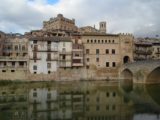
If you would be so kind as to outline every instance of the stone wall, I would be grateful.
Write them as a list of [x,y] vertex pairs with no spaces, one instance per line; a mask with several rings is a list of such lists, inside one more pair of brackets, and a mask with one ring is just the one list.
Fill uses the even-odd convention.
[[69,69],[71,68],[67,68],[65,69],[60,69],[56,72],[52,72],[51,74],[32,74],[25,71],[16,71],[13,73],[8,71],[4,72],[6,73],[0,72],[0,80],[14,80],[31,81],[67,81],[84,80],[117,80],[118,76],[118,70],[116,69],[110,69],[110,70],[105,68],[103,69],[94,69],[78,68]]

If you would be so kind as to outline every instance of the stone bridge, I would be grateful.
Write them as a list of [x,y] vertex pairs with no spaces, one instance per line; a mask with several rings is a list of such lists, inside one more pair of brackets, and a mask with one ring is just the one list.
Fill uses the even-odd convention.
[[119,75],[121,81],[122,80],[124,81],[122,82],[132,81],[134,83],[148,83],[146,84],[155,83],[160,83],[160,60],[147,60],[143,61],[137,61],[139,62],[128,63],[126,64],[121,67]]

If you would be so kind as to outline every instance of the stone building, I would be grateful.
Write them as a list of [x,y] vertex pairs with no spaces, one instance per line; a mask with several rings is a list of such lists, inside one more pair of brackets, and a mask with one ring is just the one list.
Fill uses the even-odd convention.
[[84,47],[80,36],[74,36],[72,39],[73,44],[72,47],[72,67],[83,67],[84,65]]
[[2,53],[2,56],[0,56],[0,68],[2,73],[7,73],[5,74],[13,73],[13,76],[15,72],[27,72],[28,68],[28,39],[23,36],[8,35],[5,39],[4,41]]
[[91,33],[89,34],[87,33],[82,35],[82,43],[83,41],[85,51],[84,54],[85,67],[88,69],[93,69],[97,70],[99,69],[103,69],[106,71],[110,71],[107,73],[118,73],[117,71],[119,67],[123,64],[134,61],[133,60],[133,51],[132,53],[133,45],[133,36],[130,34],[105,34]]
[[107,32],[107,28],[106,23],[105,21],[101,22],[99,24],[99,30],[95,28],[95,24],[94,27],[90,26],[81,27],[78,29],[80,34],[81,32],[82,34],[85,33],[106,33]]
[[73,33],[78,31],[78,29],[76,25],[75,26],[75,21],[73,18],[72,20],[64,17],[63,16],[62,14],[58,14],[57,17],[53,18],[49,18],[51,19],[48,21],[44,21],[43,24],[43,30],[46,31],[65,31],[67,33]]
[[160,59],[160,42],[155,42],[153,43],[152,44],[153,50],[152,55],[152,59]]
[[144,43],[140,42],[136,42],[135,44],[134,53],[134,59],[135,61],[144,60],[152,59],[152,51],[153,53],[152,43],[148,43],[142,42]]
[[3,54],[2,50],[3,52],[3,46],[6,35],[6,34],[0,31],[0,56],[2,56],[2,52]]

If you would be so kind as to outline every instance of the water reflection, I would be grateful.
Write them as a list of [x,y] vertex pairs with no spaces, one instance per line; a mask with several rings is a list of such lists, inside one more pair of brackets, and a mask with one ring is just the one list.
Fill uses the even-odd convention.
[[11,85],[1,86],[0,89],[0,120],[144,120],[160,120],[159,114],[160,114],[160,99],[159,92],[160,86],[156,85],[157,86],[131,85],[126,85],[120,86],[117,84],[110,84],[106,82],[101,83],[89,82],[76,82],[74,83],[39,83]]

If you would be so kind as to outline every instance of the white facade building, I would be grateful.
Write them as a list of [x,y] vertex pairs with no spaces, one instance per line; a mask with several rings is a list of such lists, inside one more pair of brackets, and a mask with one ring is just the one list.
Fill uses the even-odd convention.
[[53,72],[56,72],[59,67],[71,67],[72,65],[72,43],[70,39],[69,38],[61,37],[31,37],[29,40],[29,45],[28,49],[29,53],[29,70],[31,74],[41,74],[41,73],[45,74],[49,74]]
[[31,38],[29,42],[29,55],[30,59],[29,64],[29,70],[31,73],[38,74],[42,73],[46,74],[50,74],[51,72],[55,72],[57,70],[58,66],[58,39],[55,37],[46,38],[34,37],[35,38]]

